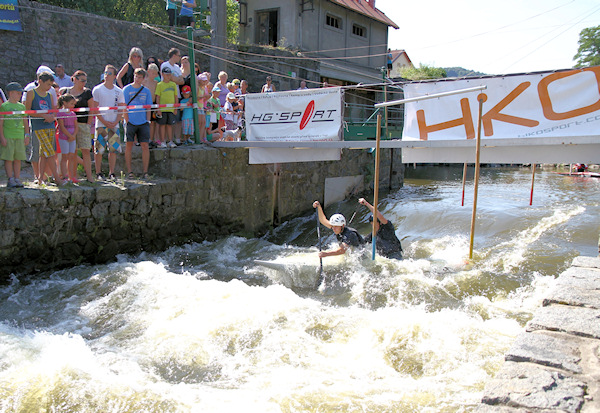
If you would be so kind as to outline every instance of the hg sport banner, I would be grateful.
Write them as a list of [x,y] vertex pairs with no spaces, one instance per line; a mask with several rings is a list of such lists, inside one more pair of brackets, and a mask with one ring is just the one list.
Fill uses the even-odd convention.
[[342,123],[342,92],[340,88],[326,88],[297,91],[253,94],[248,94],[245,99],[245,115],[248,140],[261,141],[336,141],[341,140]]
[[0,30],[22,31],[19,9],[18,8],[18,0],[0,0]]
[[482,124],[482,139],[567,137],[598,135],[600,128],[600,66],[581,69],[538,73],[534,74],[496,76],[476,79],[434,82],[413,83],[404,85],[405,99],[485,85],[487,89],[480,91],[423,100],[406,104],[403,139],[436,140],[460,140],[476,138],[479,103],[478,99],[483,99]]

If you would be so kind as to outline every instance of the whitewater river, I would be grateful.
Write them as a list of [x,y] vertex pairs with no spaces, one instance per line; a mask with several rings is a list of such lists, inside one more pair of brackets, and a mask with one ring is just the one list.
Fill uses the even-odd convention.
[[[295,271],[284,273],[257,266],[253,259],[276,259],[300,253],[317,252],[315,214],[289,221],[263,238],[248,239],[231,236],[218,241],[174,247],[162,253],[120,257],[115,264],[92,266],[78,266],[34,279],[20,278],[0,288],[0,412],[469,412],[481,398],[483,387],[501,366],[504,354],[554,283],[555,277],[578,255],[596,255],[599,229],[600,180],[564,177],[548,171],[537,173],[533,206],[529,207],[530,169],[492,168],[482,170],[473,263],[467,262],[473,183],[467,186],[466,206],[460,207],[462,168],[421,167],[408,170],[404,189],[382,195],[381,210],[394,223],[405,250],[404,261],[368,260],[369,252],[351,254],[345,264],[325,271],[326,278],[320,292],[308,287],[317,274]],[[327,215],[340,210],[349,219],[357,209],[357,198],[326,208]],[[365,210],[359,209],[351,225],[367,233]]]

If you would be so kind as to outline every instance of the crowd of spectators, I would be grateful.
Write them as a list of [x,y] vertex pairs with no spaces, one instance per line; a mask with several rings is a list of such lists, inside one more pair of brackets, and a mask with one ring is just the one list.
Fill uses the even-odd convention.
[[[193,144],[197,124],[200,143],[209,144],[214,141],[240,139],[244,118],[244,97],[248,92],[248,81],[230,78],[227,72],[221,71],[216,82],[211,84],[211,73],[202,71],[196,62],[192,68],[189,56],[182,56],[178,48],[169,49],[164,61],[153,56],[144,59],[143,50],[134,46],[129,52],[127,62],[119,69],[112,65],[105,65],[99,85],[88,87],[91,80],[83,69],[75,70],[71,76],[66,74],[64,65],[58,62],[52,70],[47,64],[38,67],[35,80],[24,87],[13,81],[5,87],[7,95],[0,89],[0,112],[58,109],[63,111],[47,113],[0,115],[0,160],[4,161],[9,187],[23,187],[20,177],[21,161],[31,161],[35,184],[43,185],[53,182],[59,185],[70,182],[78,184],[77,167],[81,164],[82,174],[88,182],[115,180],[117,154],[124,152],[127,177],[149,179],[149,150],[156,148],[175,148],[180,145]],[[132,169],[132,151],[134,146],[142,146],[142,170],[136,175]],[[195,79],[198,116],[195,123],[193,111],[192,75]],[[260,90],[265,93],[276,92],[270,75]],[[160,108],[125,108],[152,104],[168,105]],[[106,151],[108,159],[108,175],[104,173],[102,161]],[[123,106],[123,109],[97,110],[102,108]],[[306,82],[302,81],[300,89],[306,89]],[[92,173],[92,158],[95,167]]]

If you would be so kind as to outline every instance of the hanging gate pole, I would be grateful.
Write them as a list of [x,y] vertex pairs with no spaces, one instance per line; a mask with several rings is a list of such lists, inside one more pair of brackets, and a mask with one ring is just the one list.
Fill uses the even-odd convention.
[[535,174],[536,164],[534,163],[532,163],[532,174],[530,199],[530,207],[532,204],[533,194],[534,190],[534,186]]
[[479,103],[478,120],[478,126],[476,146],[475,176],[474,181],[474,194],[472,214],[471,220],[470,239],[469,255],[469,259],[473,259],[473,252],[474,234],[476,215],[477,204],[478,190],[479,176],[480,172],[480,157],[481,135],[482,121],[483,101],[483,96],[479,95],[478,98]]
[[464,206],[465,191],[465,187],[467,171],[467,165],[468,165],[465,161],[463,170],[462,189],[462,195],[461,206]]
[[376,231],[375,227],[377,222],[378,202],[379,180],[380,145],[381,135],[381,114],[377,114],[377,118],[376,141],[375,164],[374,185],[373,219],[372,234],[372,260],[375,260],[376,254]]

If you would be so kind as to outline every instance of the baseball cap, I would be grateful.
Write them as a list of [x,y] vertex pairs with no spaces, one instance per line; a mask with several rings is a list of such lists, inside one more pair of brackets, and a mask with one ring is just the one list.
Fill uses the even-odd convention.
[[234,84],[240,84],[240,80],[239,79],[235,79],[231,82]]
[[182,93],[187,93],[191,92],[191,87],[187,85],[186,85],[182,87]]
[[221,92],[221,90],[218,86],[214,86],[216,87],[213,87],[212,92]]
[[171,68],[164,66],[166,67],[163,67],[161,71],[163,72],[161,73],[171,74],[172,72]]
[[235,94],[233,92],[229,92],[226,97],[228,99],[235,99],[237,98]]
[[12,82],[8,84],[7,83],[6,90],[7,92],[16,91],[22,92],[23,91],[23,87],[18,83],[16,82]]
[[199,80],[205,81],[209,79],[208,78],[205,74],[201,74],[198,76]]
[[56,73],[46,65],[42,65],[40,66],[39,66],[36,72],[37,77],[38,76],[42,73],[44,72],[48,72],[52,74],[53,75]]

